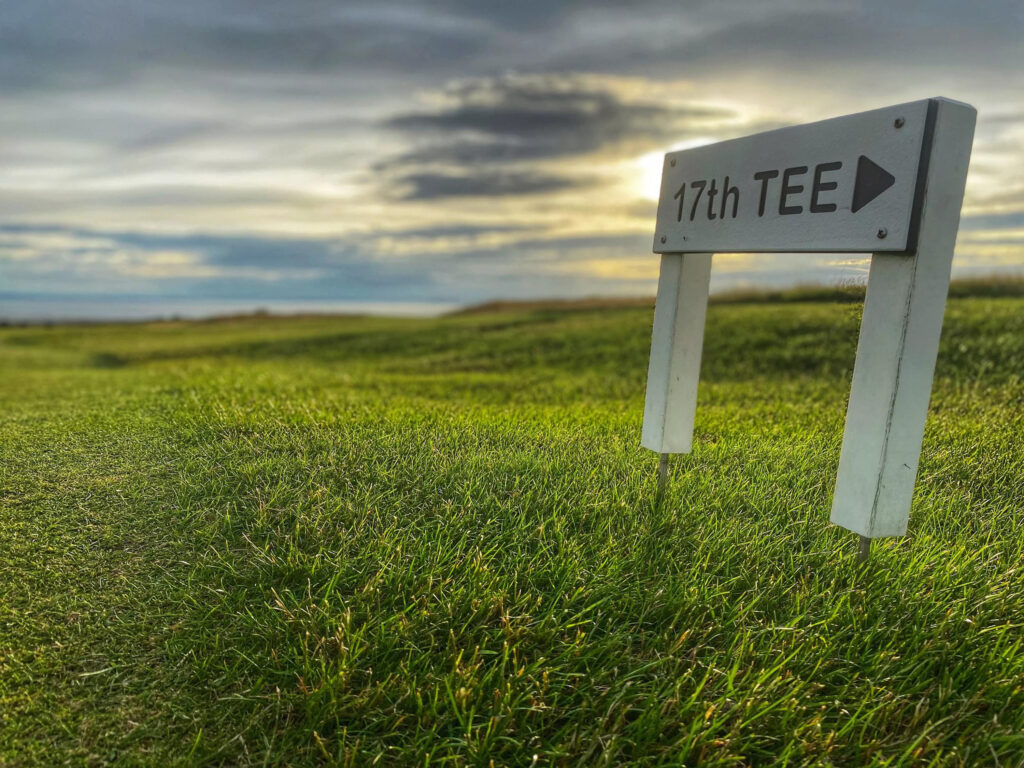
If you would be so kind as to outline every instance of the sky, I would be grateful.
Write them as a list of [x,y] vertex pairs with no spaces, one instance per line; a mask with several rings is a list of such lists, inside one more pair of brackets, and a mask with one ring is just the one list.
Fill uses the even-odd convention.
[[[5,302],[26,301],[55,316],[73,302],[143,302],[155,310],[183,299],[257,306],[271,301],[472,303],[491,299],[654,294],[659,262],[651,246],[663,153],[787,125],[939,95],[972,103],[979,117],[954,267],[956,276],[1024,271],[1024,9],[1021,0],[901,2],[890,0],[730,0],[683,2],[387,0],[5,0],[0,8],[0,317]],[[867,257],[844,255],[716,255],[713,288],[860,281],[866,276]]]

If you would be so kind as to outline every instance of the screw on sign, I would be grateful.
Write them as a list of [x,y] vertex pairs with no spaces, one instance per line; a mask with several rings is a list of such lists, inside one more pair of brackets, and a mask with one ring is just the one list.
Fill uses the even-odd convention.
[[662,256],[651,349],[641,445],[660,454],[659,488],[664,484],[669,454],[691,451],[712,256],[713,252],[861,252],[873,254],[830,520],[861,535],[858,559],[866,559],[871,539],[906,533],[937,351],[976,117],[973,106],[937,97],[667,154],[658,209],[654,251]]

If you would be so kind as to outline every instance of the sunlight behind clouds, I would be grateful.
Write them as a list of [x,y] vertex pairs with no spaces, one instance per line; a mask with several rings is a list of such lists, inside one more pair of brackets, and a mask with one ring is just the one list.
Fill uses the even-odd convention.
[[718,139],[711,137],[698,137],[693,139],[674,143],[663,150],[657,150],[647,153],[635,159],[629,172],[629,178],[635,182],[637,193],[641,198],[655,202],[659,199],[665,153],[684,150],[715,143]]

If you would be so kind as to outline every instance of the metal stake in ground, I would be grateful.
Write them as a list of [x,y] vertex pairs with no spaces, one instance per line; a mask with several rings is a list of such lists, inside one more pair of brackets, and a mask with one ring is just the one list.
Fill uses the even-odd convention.
[[858,565],[865,563],[869,559],[871,544],[871,538],[861,535],[859,538],[859,544],[857,560]]
[[669,461],[669,453],[661,453],[658,470],[656,495],[655,504],[660,505],[664,495],[667,480]]

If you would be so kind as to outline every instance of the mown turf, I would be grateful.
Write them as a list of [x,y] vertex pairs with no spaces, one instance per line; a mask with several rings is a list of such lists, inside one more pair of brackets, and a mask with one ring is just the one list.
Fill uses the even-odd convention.
[[953,299],[949,306],[909,535],[877,546],[867,572],[854,570],[854,536],[827,524],[860,313],[855,303],[716,305],[710,311],[695,452],[675,460],[665,504],[653,508],[656,457],[638,447],[651,318],[650,308],[521,311],[426,320],[338,319],[245,319],[215,323],[13,329],[0,331],[2,466],[0,501],[0,765],[247,765],[1021,765],[1024,761],[1024,393],[1024,299]]

